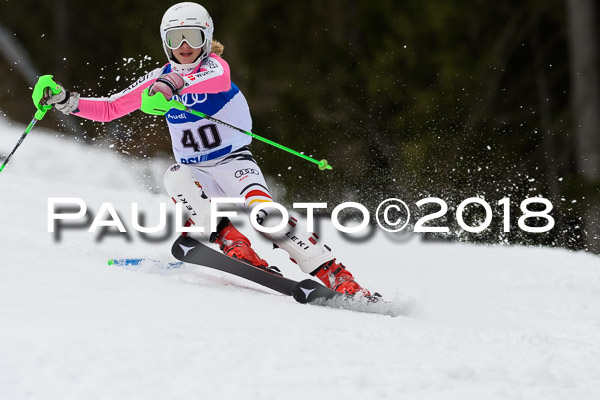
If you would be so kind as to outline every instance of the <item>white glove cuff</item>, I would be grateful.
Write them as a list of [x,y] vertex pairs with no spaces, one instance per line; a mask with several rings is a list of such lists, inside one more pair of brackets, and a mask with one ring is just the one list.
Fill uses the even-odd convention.
[[57,103],[53,106],[58,110],[67,115],[71,113],[78,108],[79,98],[80,100],[80,94],[76,92],[67,92],[66,100],[59,103]]

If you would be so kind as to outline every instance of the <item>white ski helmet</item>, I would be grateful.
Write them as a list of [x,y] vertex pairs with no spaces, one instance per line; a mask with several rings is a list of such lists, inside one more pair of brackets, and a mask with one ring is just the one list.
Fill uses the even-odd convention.
[[[212,19],[206,9],[202,6],[196,3],[190,2],[183,2],[171,6],[165,13],[161,21],[160,32],[164,50],[169,60],[178,64],[178,61],[174,59],[172,50],[178,48],[185,40],[192,48],[203,48],[199,58],[193,63],[195,68],[202,60],[210,55],[211,51],[214,28]],[[186,67],[192,67],[192,65],[186,65]]]

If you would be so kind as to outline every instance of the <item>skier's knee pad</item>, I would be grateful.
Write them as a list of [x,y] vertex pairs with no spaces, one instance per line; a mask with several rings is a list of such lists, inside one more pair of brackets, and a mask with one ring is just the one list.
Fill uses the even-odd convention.
[[210,235],[210,201],[208,197],[204,192],[201,184],[190,174],[185,165],[175,164],[168,168],[164,176],[163,182],[168,193],[176,203],[181,203],[188,217],[192,219],[196,227],[204,227],[204,233]]
[[[331,251],[328,247],[318,243],[319,238],[316,234],[308,232],[305,225],[292,216],[283,229],[274,233],[260,232],[278,247],[286,251],[293,262],[297,264],[304,273],[311,273],[323,264],[333,258]],[[270,212],[264,216],[261,226],[272,227],[277,226],[281,219],[281,214]]]

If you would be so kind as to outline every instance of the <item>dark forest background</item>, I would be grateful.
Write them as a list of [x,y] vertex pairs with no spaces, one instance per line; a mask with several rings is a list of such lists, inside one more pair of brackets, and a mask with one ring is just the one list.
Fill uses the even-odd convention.
[[[594,0],[508,0],[499,2],[478,0],[347,0],[287,2],[268,0],[238,1],[202,1],[215,22],[215,37],[225,45],[224,57],[231,66],[232,78],[248,99],[254,119],[254,132],[319,159],[326,157],[335,170],[321,173],[314,165],[256,141],[252,149],[282,203],[327,201],[332,207],[343,201],[358,201],[372,210],[387,197],[398,197],[412,205],[422,197],[437,196],[449,202],[448,218],[437,222],[457,228],[452,214],[460,201],[473,196],[484,197],[494,209],[494,224],[484,234],[470,235],[455,229],[451,239],[556,246],[600,252],[600,191],[600,82],[598,78],[598,10]],[[158,29],[164,10],[178,1],[114,0],[108,2],[5,0],[0,3],[0,31],[22,47],[21,56],[8,56],[6,40],[0,48],[0,110],[10,118],[27,124],[33,115],[31,74],[53,74],[57,81],[85,96],[105,96],[121,90],[138,77],[166,62]],[[63,131],[93,145],[115,144],[115,149],[139,157],[170,157],[170,138],[163,120],[137,111],[117,121],[103,125],[52,112],[40,124]],[[552,201],[557,226],[547,234],[525,234],[516,227],[520,201],[539,195]],[[502,232],[501,207],[496,203],[504,197],[512,197],[513,230],[509,233]],[[470,207],[470,221],[481,218],[480,208]],[[429,210],[413,209],[418,216]]]

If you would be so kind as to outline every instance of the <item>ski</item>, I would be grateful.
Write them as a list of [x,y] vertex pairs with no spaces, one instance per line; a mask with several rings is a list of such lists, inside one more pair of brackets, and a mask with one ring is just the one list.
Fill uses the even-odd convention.
[[165,262],[163,261],[145,258],[119,258],[108,260],[108,265],[111,266],[122,267],[128,269],[137,269],[148,265],[155,269],[162,270],[168,270],[180,268],[184,266],[184,262]]
[[222,271],[241,277],[285,295],[291,296],[300,303],[312,303],[321,302],[332,299],[341,299],[349,297],[334,291],[311,279],[307,279],[299,282],[245,263],[227,256],[188,236],[180,236],[172,246],[172,253],[175,258],[183,262],[195,264]]
[[305,303],[360,312],[373,313],[392,316],[402,315],[403,306],[385,301],[379,296],[366,297],[345,295],[328,288],[316,281],[311,279],[296,281],[285,277],[280,274],[272,273],[227,256],[216,250],[192,238],[185,236],[180,236],[172,246],[172,253],[175,258],[186,263],[194,264],[229,273],[248,280],[273,290],[284,295],[291,296],[299,303]]

